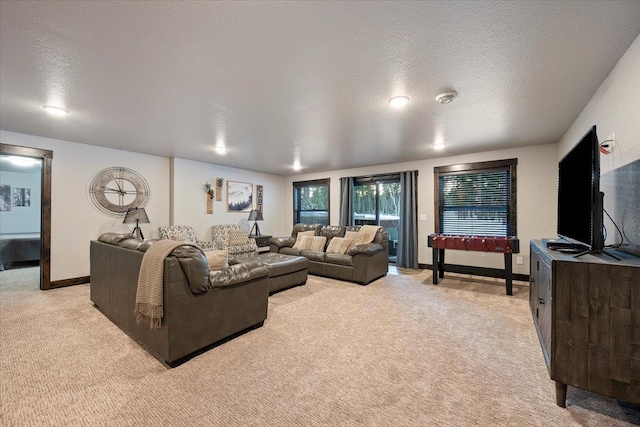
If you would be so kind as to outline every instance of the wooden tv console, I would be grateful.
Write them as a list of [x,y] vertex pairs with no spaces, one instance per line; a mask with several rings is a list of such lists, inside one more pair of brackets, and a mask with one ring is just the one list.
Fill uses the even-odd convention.
[[618,251],[612,251],[620,260],[616,260],[604,254],[588,254],[578,257],[549,250],[542,241],[532,240],[530,244],[530,306],[534,322],[550,376],[556,383],[556,404],[565,408],[567,385],[573,386],[631,403],[640,404],[640,259]]

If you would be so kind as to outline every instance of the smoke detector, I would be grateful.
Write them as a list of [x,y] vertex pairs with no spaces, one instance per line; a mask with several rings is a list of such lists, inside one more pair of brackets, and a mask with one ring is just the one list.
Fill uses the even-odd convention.
[[451,92],[445,92],[440,94],[435,97],[436,101],[442,104],[447,104],[451,102],[456,98],[458,94],[454,91],[449,91]]

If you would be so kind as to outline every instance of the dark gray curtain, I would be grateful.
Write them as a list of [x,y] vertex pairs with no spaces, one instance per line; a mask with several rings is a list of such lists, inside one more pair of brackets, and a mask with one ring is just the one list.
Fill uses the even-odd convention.
[[354,181],[353,177],[347,177],[343,178],[340,178],[341,193],[340,204],[340,210],[339,225],[344,226],[348,226],[353,225],[353,193]]
[[417,181],[418,171],[400,172],[400,182],[401,186],[400,205],[399,236],[396,265],[399,267],[419,269],[418,256],[418,239],[417,206]]

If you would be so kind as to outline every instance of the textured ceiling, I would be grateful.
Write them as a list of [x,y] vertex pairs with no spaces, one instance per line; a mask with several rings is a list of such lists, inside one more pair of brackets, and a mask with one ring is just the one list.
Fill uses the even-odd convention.
[[[163,156],[173,156],[283,175],[293,175],[292,164],[299,158],[303,173],[396,162],[511,147],[558,142],[640,31],[640,1],[542,2],[157,2],[0,2],[0,129]],[[433,97],[449,88],[459,91],[459,98],[450,105],[439,105]],[[72,112],[61,120],[45,113],[42,105],[59,104]],[[404,110],[392,110],[386,100],[405,93],[412,99]],[[218,156],[212,148],[218,142],[226,144],[228,156]],[[444,151],[433,151],[432,144],[441,139],[448,145]]]

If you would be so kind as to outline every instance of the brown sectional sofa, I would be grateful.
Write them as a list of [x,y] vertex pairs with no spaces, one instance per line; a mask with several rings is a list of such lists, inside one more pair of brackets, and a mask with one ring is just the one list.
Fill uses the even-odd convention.
[[325,252],[332,237],[344,237],[346,231],[358,231],[360,226],[337,226],[314,224],[295,224],[290,237],[278,237],[270,239],[270,248],[272,252],[290,255],[302,256],[308,259],[308,272],[311,274],[355,282],[364,285],[386,275],[388,270],[388,234],[385,228],[380,227],[371,243],[357,245],[353,247],[344,255],[310,251],[299,251],[293,247],[297,237],[298,232],[314,230],[316,236],[326,236],[327,240],[324,248]]
[[269,290],[267,268],[258,262],[246,262],[215,272],[210,272],[206,259],[200,250],[189,246],[178,247],[164,260],[164,315],[160,329],[151,330],[147,323],[136,323],[134,312],[138,276],[144,252],[155,242],[138,240],[131,236],[106,233],[90,243],[90,262],[91,270],[90,299],[106,316],[131,337],[140,342],[156,356],[172,365],[179,363],[181,358],[246,329],[261,326],[267,316]]

